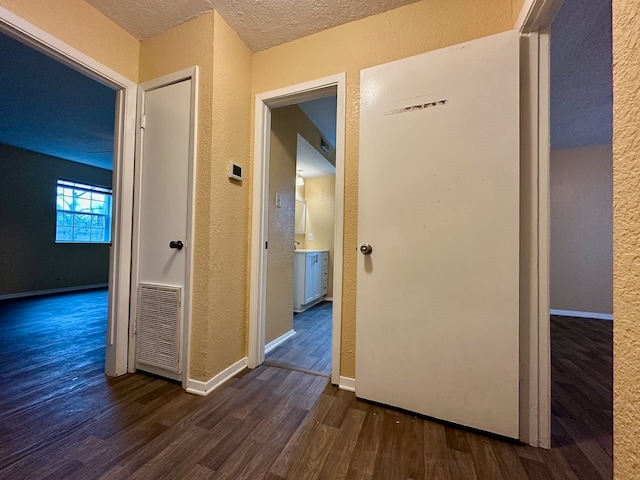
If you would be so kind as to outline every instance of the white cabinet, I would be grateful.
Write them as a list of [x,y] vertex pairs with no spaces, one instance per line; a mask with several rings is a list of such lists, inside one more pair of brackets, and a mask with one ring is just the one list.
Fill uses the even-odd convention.
[[294,303],[293,308],[294,312],[301,312],[318,303],[323,299],[327,292],[328,256],[328,251],[308,250],[296,250],[294,253]]

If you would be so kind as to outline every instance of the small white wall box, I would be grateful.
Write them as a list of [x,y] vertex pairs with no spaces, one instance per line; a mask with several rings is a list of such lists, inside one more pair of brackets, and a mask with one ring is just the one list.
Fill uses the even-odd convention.
[[242,166],[238,164],[231,162],[230,161],[229,168],[229,178],[241,181],[242,179]]

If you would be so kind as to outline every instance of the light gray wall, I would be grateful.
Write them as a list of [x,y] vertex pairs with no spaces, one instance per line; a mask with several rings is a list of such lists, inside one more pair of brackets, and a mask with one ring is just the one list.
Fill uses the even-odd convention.
[[80,164],[0,144],[0,295],[29,292],[104,283],[108,281],[109,246],[105,244],[55,244],[56,216],[56,183],[59,178],[91,184],[111,186],[112,171]]
[[612,262],[612,197],[612,154],[611,145],[591,147],[551,150],[551,228],[550,295],[552,309],[611,314],[612,310],[613,267]]

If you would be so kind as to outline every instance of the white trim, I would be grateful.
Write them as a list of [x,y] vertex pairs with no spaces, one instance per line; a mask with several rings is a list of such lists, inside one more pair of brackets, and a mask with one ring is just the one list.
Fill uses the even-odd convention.
[[332,299],[332,365],[331,378],[332,384],[337,384],[340,380],[341,341],[342,319],[343,274],[344,254],[344,204],[345,182],[345,149],[346,127],[346,74],[337,75],[337,99],[336,152],[335,201],[334,236],[334,251]]
[[340,376],[339,379],[339,383],[338,385],[339,389],[352,392],[355,392],[355,378]]
[[524,274],[521,278],[521,363],[520,440],[533,446],[550,448],[551,432],[551,374],[549,298],[550,189],[549,178],[550,150],[550,26],[564,0],[525,0],[515,27],[522,35],[521,57],[523,61],[522,87],[522,173],[523,226],[521,242],[521,265]]
[[564,310],[554,309],[550,309],[550,315],[591,319],[611,321],[613,320],[613,314],[601,313],[578,311]]
[[265,345],[265,355],[266,355],[286,341],[296,335],[298,333],[292,329],[287,332],[274,340]]
[[333,297],[324,297],[323,301],[329,302],[333,302]]
[[[144,97],[146,92],[186,80],[191,80],[190,118],[189,161],[187,196],[187,235],[184,241],[186,254],[185,265],[184,306],[181,338],[183,342],[180,363],[180,368],[183,387],[187,388],[189,372],[191,318],[193,297],[193,241],[195,233],[195,196],[197,152],[198,106],[199,66],[194,66],[156,78],[139,85],[138,94],[138,111],[143,113]],[[134,321],[137,310],[137,290],[139,279],[139,263],[140,203],[134,206],[132,271],[131,276],[131,314],[132,320],[129,331],[129,372],[135,372],[136,347]],[[135,188],[139,193],[142,182],[141,173],[142,145],[142,134],[137,138],[136,149],[138,161],[136,165],[135,178]],[[140,120],[142,115],[139,115],[137,129],[141,129]]]
[[101,283],[99,284],[93,284],[80,286],[68,287],[35,291],[23,292],[10,294],[6,294],[0,295],[0,300],[5,300],[29,297],[72,292],[105,288],[107,288],[109,284],[107,283]]
[[[549,269],[549,174],[549,100],[548,79],[549,53],[547,32],[533,32],[521,38],[521,191],[521,290],[520,319],[520,440],[530,445],[548,448],[550,444],[550,334],[548,273]],[[541,86],[545,77],[547,81],[547,88]]]
[[521,33],[529,33],[550,27],[552,22],[560,8],[564,0],[525,0],[513,29]]
[[[538,77],[539,81],[538,90],[538,197],[538,311],[537,323],[538,347],[538,410],[537,414],[538,426],[538,446],[547,449],[551,449],[551,352],[550,329],[550,272],[550,134],[550,29],[540,29],[538,33],[539,51],[538,58],[539,64]],[[549,0],[543,0],[545,4],[549,5]]]
[[334,291],[332,341],[332,383],[339,384],[340,360],[340,346],[342,315],[342,281],[344,238],[343,230],[344,218],[344,168],[345,132],[346,73],[341,73],[319,79],[259,94],[255,98],[254,155],[251,256],[250,292],[248,347],[248,368],[255,368],[264,362],[266,295],[266,255],[264,246],[268,236],[267,210],[269,185],[268,180],[270,142],[271,108],[290,105],[327,96],[335,93],[337,97],[335,207],[334,259],[333,285]]
[[109,280],[111,285],[109,289],[108,337],[105,362],[105,374],[113,376],[127,373],[130,275],[132,227],[131,219],[133,214],[133,181],[135,138],[136,84],[132,81],[14,14],[5,8],[0,7],[0,32],[5,33],[68,66],[100,82],[118,90],[116,97],[116,115],[114,143],[112,238],[112,249],[110,257]]
[[206,396],[246,368],[248,364],[248,359],[245,357],[240,360],[205,382],[189,379],[186,383],[186,392],[202,396]]

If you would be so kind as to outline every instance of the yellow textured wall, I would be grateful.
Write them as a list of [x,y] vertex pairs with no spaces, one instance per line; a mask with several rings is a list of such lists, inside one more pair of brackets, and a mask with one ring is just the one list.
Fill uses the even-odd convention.
[[516,21],[522,9],[525,2],[525,0],[512,0],[512,12],[513,24]]
[[[199,65],[198,140],[196,183],[193,301],[191,335],[190,379],[206,381],[246,355],[247,309],[249,196],[250,192],[249,157],[251,52],[235,33],[217,13],[211,12],[173,28],[157,36],[142,42],[140,57],[140,82],[196,65]],[[228,178],[229,160],[244,165],[245,181],[238,182]]]
[[640,361],[640,31],[640,3],[636,0],[613,0],[613,59],[614,105],[613,165],[614,175],[614,409],[614,475],[617,480],[628,480],[637,479],[640,471]]
[[[335,175],[326,176],[306,179],[305,190],[307,205],[307,234],[305,244],[305,248],[323,250],[328,250],[329,254],[327,288],[327,297],[333,297],[334,230],[335,218]],[[313,233],[314,239],[309,241],[308,234]]]
[[136,81],[138,77],[139,41],[117,25],[93,7],[82,0],[58,0],[54,2],[50,0],[0,0],[0,6],[8,10],[101,63],[131,80]]
[[198,131],[196,177],[195,224],[195,235],[193,240],[194,270],[191,342],[190,378],[201,380],[208,380],[206,365],[206,359],[208,346],[207,337],[209,310],[208,299],[209,249],[209,209],[211,193],[211,146],[213,90],[213,33],[214,15],[210,13],[199,17],[142,42],[140,50],[140,83],[196,65],[199,66]]
[[345,176],[345,203],[342,337],[341,342],[341,375],[351,377],[355,375],[355,316],[356,283],[359,114],[359,77],[361,69],[511,29],[514,21],[513,3],[520,0],[424,0],[416,3],[334,28],[254,54],[253,61],[252,93],[256,94],[342,72],[347,73]]
[[[251,51],[216,11],[214,17],[213,66],[213,122],[211,135],[212,149],[210,180],[211,189],[209,215],[209,270],[206,278],[201,279],[208,282],[208,319],[207,342],[201,353],[206,355],[207,379],[216,374],[247,355],[248,295],[249,266],[248,262],[250,241],[249,234],[251,180],[249,155],[251,103],[250,93],[251,77]],[[242,183],[228,179],[229,160],[242,164],[247,175]],[[193,358],[195,367],[201,367],[201,359]]]
[[[267,311],[265,339],[266,343],[276,339],[293,328],[293,255],[294,239],[301,242],[300,248],[320,248],[310,244],[309,240],[304,240],[304,235],[295,235],[295,196],[305,197],[308,193],[307,185],[296,188],[295,181],[297,162],[297,139],[298,133],[331,163],[335,164],[335,148],[326,153],[320,149],[321,133],[297,105],[288,106],[272,110],[271,153],[269,179],[269,229],[269,253],[267,261]],[[275,193],[281,194],[281,207],[275,207]]]
[[[271,342],[289,331],[293,328],[294,248],[295,197],[296,192],[295,179],[296,172],[297,132],[295,124],[292,120],[292,113],[299,109],[295,106],[273,109],[272,114],[269,179],[268,224],[268,239],[266,304],[265,343]],[[280,197],[280,208],[275,205],[276,192]]]

